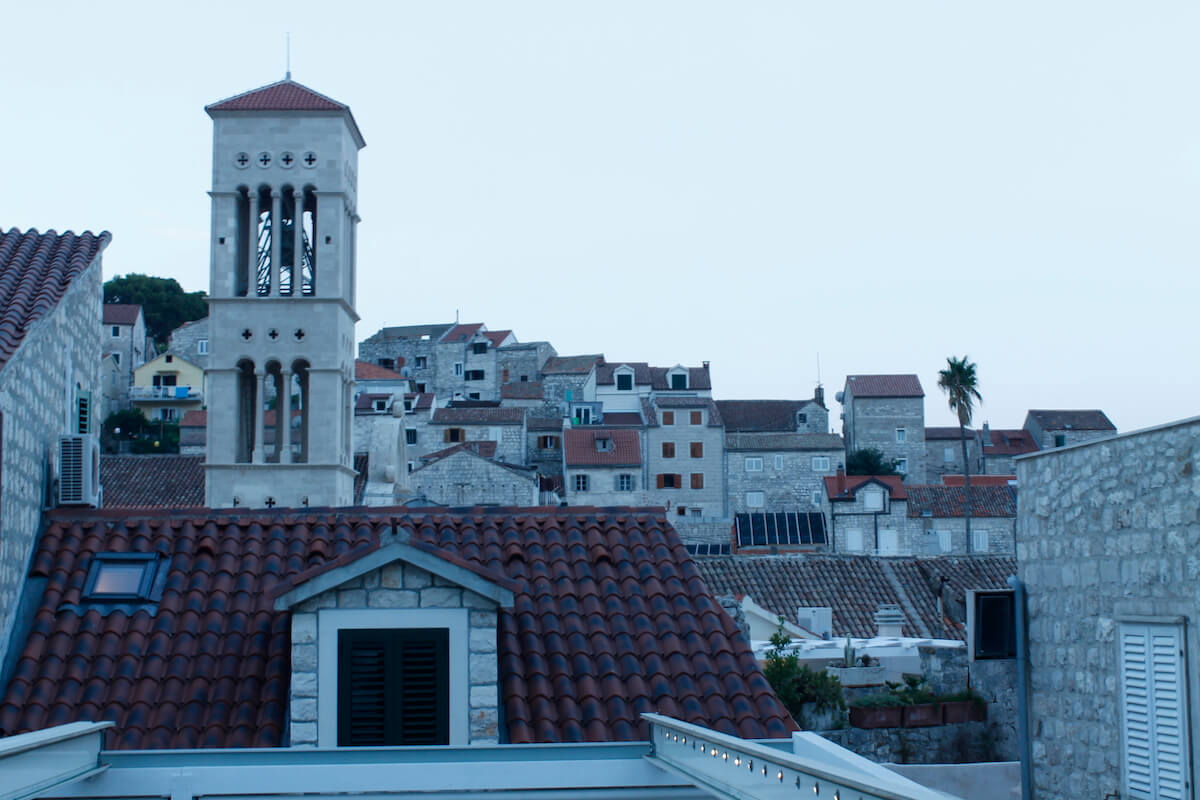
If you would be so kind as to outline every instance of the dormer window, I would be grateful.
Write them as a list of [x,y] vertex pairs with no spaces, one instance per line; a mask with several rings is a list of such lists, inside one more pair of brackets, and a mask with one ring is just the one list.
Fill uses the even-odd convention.
[[874,488],[863,492],[863,497],[864,509],[867,511],[882,511],[884,506],[883,499],[883,493],[880,489]]
[[595,444],[597,452],[611,452],[614,448],[612,439],[607,437],[600,437],[595,439]]
[[672,390],[686,390],[688,387],[688,377],[687,373],[681,372],[671,374],[670,379],[670,385]]
[[616,387],[618,391],[633,391],[633,374],[629,373],[618,373],[616,376]]
[[488,349],[488,344],[485,342],[477,342],[472,344],[472,354],[479,355],[486,354]]
[[374,410],[378,412],[382,412],[386,411],[386,406],[387,404],[385,399],[376,399],[373,404]]
[[337,746],[445,745],[449,743],[449,636],[446,628],[423,629],[343,629],[338,631]]
[[807,424],[807,414],[804,412],[797,412],[796,419],[797,425],[803,425]]

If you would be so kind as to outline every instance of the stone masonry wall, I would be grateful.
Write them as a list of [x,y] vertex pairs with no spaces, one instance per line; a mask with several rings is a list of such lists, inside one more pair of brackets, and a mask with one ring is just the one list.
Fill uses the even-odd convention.
[[318,615],[321,609],[458,609],[469,608],[469,740],[471,744],[498,743],[502,740],[499,711],[497,635],[498,609],[494,602],[409,564],[392,563],[307,600],[293,609],[291,628],[292,637],[290,703],[290,746],[316,746],[318,731],[318,669],[329,668],[318,663]]
[[[1200,719],[1200,645],[1196,627],[1200,610],[1200,472],[1195,461],[1200,453],[1200,419],[1193,419],[1078,446],[1053,450],[1016,460],[1021,495],[1018,513],[1017,546],[1019,577],[1027,584],[1033,776],[1036,797],[1102,797],[1122,790],[1122,707],[1118,650],[1120,617],[1185,617],[1190,719]],[[1193,732],[1191,764],[1198,765],[1197,739]],[[1193,765],[1192,786],[1198,779]]]
[[[727,483],[730,515],[750,511],[815,511],[820,509],[825,494],[823,478],[834,474],[835,470],[844,463],[845,455],[842,449],[822,450],[726,450]],[[750,491],[762,491],[765,495],[765,507],[752,509],[746,505],[746,494]],[[747,457],[762,458],[763,466],[762,471],[748,472],[744,464]],[[828,458],[828,469],[818,471],[813,468],[814,458]],[[817,499],[816,505],[812,501],[815,492]]]
[[[872,448],[879,449],[887,460],[905,458],[909,461],[904,482],[911,484],[925,483],[924,398],[848,398],[853,404],[853,413],[847,415],[846,445],[848,454],[854,450]],[[900,427],[905,431],[903,443],[897,442],[897,431]]]
[[[688,516],[692,517],[692,509],[700,509],[702,519],[727,519],[724,462],[724,428],[706,424],[690,425],[690,408],[674,409],[675,424],[647,428],[645,461],[648,471],[646,490],[649,504],[667,506],[672,516],[680,505],[688,509]],[[657,476],[662,473],[681,475],[682,487],[657,489]],[[703,455],[699,458],[692,458],[690,449],[693,442],[701,443]],[[703,474],[703,488],[693,489],[691,479],[692,474]],[[674,443],[674,457],[663,457],[663,442]],[[706,409],[701,419],[707,424]]]
[[415,492],[423,494],[434,502],[453,506],[480,505],[536,506],[539,498],[538,484],[532,472],[522,474],[466,452],[459,452],[415,470],[410,476],[410,488]]
[[[171,333],[167,349],[203,369],[207,369],[209,362],[207,347],[210,335],[208,318],[183,324]],[[201,353],[200,343],[205,342],[205,352]]]
[[32,324],[22,344],[0,372],[0,412],[4,416],[0,451],[3,485],[0,494],[0,665],[3,661],[13,626],[16,606],[40,524],[42,509],[48,496],[50,479],[58,473],[58,436],[74,431],[75,386],[93,392],[93,430],[98,430],[102,389],[100,373],[101,341],[96,332],[101,330],[102,278],[100,258],[76,278],[53,312]]

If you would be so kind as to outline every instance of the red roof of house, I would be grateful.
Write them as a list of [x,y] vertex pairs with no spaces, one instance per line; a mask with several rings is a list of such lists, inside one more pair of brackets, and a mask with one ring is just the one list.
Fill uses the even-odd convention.
[[846,388],[856,397],[925,397],[917,374],[898,374],[896,375],[855,375],[847,377]]
[[1023,429],[989,429],[987,438],[991,441],[984,440],[984,455],[1016,455],[1039,451],[1040,447],[1034,436],[1027,430]]
[[110,325],[132,325],[136,324],[138,317],[142,312],[142,305],[136,304],[104,303],[103,308],[103,324]]
[[853,499],[855,493],[860,487],[869,482],[877,482],[882,484],[889,490],[890,496],[893,500],[906,500],[906,491],[901,476],[842,476],[828,476],[824,478],[826,493],[831,500],[842,499]]
[[[615,385],[615,373],[621,366],[633,369],[634,385],[647,385],[656,390],[666,391],[671,389],[668,373],[675,368],[651,367],[647,362],[607,362],[597,366],[596,375],[597,385]],[[683,368],[688,376],[688,390],[708,390],[712,389],[709,370],[703,367]]]
[[348,111],[349,107],[290,79],[285,79],[228,98],[206,106],[207,112],[220,111]]
[[456,324],[444,333],[438,341],[444,343],[467,342],[483,327],[483,323],[469,323],[467,324]]
[[489,339],[493,346],[500,347],[504,342],[504,341],[512,335],[512,330],[504,330],[502,331],[487,331],[482,334],[485,338]]
[[[961,441],[962,437],[959,427],[953,426],[929,426],[925,427],[925,441],[936,440],[946,440]],[[974,429],[966,428],[965,433],[966,439],[973,440],[977,437]]]
[[[387,380],[391,381],[400,380],[406,380],[406,378],[398,372],[369,362],[355,360],[355,378],[360,381],[373,380]],[[397,359],[399,365],[403,366],[403,358]]]
[[[909,517],[931,516],[937,518],[966,517],[966,486],[918,485],[908,487],[908,505],[907,512]],[[970,492],[972,517],[1015,517],[1017,512],[1017,501],[1015,488],[1004,485],[982,485],[977,487],[973,485]]]
[[[637,431],[630,429],[611,429],[588,426],[574,428],[564,430],[564,446],[565,460],[567,467],[596,466],[639,466],[642,462],[640,452],[640,439]],[[597,449],[597,440],[611,440],[612,449],[603,451]]]
[[[463,513],[354,508],[335,510],[114,514],[54,512],[31,564],[30,575],[46,582],[0,703],[0,728],[11,734],[78,720],[113,720],[108,748],[278,747],[285,744],[291,665],[290,612],[274,610],[276,590],[352,551],[364,552],[395,527],[415,546],[514,587],[514,604],[499,611],[497,638],[498,685],[509,742],[645,741],[649,731],[639,715],[650,710],[745,738],[779,738],[794,728],[734,622],[721,610],[661,509],[476,509]],[[86,599],[82,593],[96,554],[107,552],[158,553],[167,571],[161,597],[151,608],[111,606]]]
[[4,366],[19,348],[32,324],[52,311],[67,291],[72,281],[91,265],[112,239],[106,231],[98,235],[86,231],[78,235],[70,231],[60,234],[52,230],[43,234],[34,229],[24,233],[14,228],[0,234],[0,369]]
[[412,410],[422,410],[432,408],[434,397],[433,393],[424,392],[422,393],[409,393],[405,394],[405,400],[413,401],[412,406]]
[[[1016,475],[971,475],[971,481],[972,487],[981,486],[1007,486],[1010,481],[1016,481]],[[946,474],[941,477],[944,486],[965,486],[965,477],[961,474]]]
[[101,460],[101,483],[104,491],[103,502],[105,508],[182,508],[201,507],[205,505],[205,484],[204,455],[102,455]]
[[543,396],[543,384],[540,382],[527,381],[523,382],[512,382],[501,385],[500,394],[502,399],[541,399]]

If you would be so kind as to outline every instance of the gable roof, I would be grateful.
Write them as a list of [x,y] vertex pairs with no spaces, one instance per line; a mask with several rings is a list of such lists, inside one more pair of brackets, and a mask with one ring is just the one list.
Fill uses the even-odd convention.
[[135,325],[142,312],[142,305],[136,304],[104,303],[103,308],[103,324],[110,325]]
[[104,491],[103,503],[105,508],[178,508],[201,507],[205,505],[205,482],[204,455],[102,455],[100,462],[101,483]]
[[434,410],[431,420],[433,424],[459,425],[464,424],[521,424],[525,417],[525,408],[479,407],[466,407],[464,408],[438,408]]
[[[981,475],[971,474],[972,487],[981,486],[1007,486],[1016,480],[1015,474],[1003,475]],[[964,474],[942,474],[942,484],[946,486],[965,486],[965,478]]]
[[895,375],[852,375],[847,377],[845,388],[851,392],[854,397],[925,397],[917,374],[897,374]]
[[749,595],[756,603],[793,622],[799,607],[827,606],[833,609],[833,636],[874,637],[878,629],[872,615],[885,603],[900,605],[906,615],[905,635],[964,639],[963,619],[953,619],[953,624],[943,626],[937,605],[940,578],[949,579],[950,598],[964,603],[966,589],[1006,588],[1006,578],[1016,573],[1016,561],[1010,557],[983,556],[882,559],[866,556],[806,555],[802,556],[745,556],[697,558],[697,565],[714,594]]
[[1029,410],[1026,415],[1036,421],[1043,431],[1078,430],[1114,431],[1118,430],[1101,410]]
[[1037,451],[1041,448],[1032,433],[1025,429],[992,429],[988,428],[986,438],[981,430],[980,435],[983,440],[983,455],[1017,455]]
[[561,431],[564,426],[564,421],[562,415],[557,415],[535,414],[531,413],[527,418],[527,431]]
[[817,405],[814,400],[730,400],[716,401],[727,432],[753,433],[758,432],[794,432],[798,429],[796,415],[810,405]]
[[496,441],[481,441],[463,442],[421,456],[419,460],[430,463],[464,450],[468,450],[486,459],[491,459],[495,457],[497,446]]
[[481,334],[489,340],[494,347],[498,347],[504,344],[505,340],[514,335],[513,334],[512,330],[504,330],[500,331],[486,331]]
[[408,401],[412,401],[412,411],[432,409],[434,400],[434,393],[423,392],[421,393],[406,393],[404,399]]
[[[656,390],[671,390],[668,373],[676,368],[652,367],[646,362],[606,362],[598,365],[596,369],[596,385],[615,385],[615,374],[621,367],[632,368],[635,385],[649,386]],[[688,374],[688,390],[708,390],[712,388],[708,369],[701,367],[699,368],[684,368]]]
[[467,342],[484,327],[483,323],[471,323],[467,324],[456,324],[450,328],[443,334],[439,340],[442,343],[450,343]]
[[591,355],[561,356],[553,356],[547,359],[541,370],[544,375],[557,374],[587,374],[595,366],[604,362],[604,354],[593,354]]
[[344,115],[360,149],[365,146],[365,142],[348,106],[290,79],[290,73],[285,79],[220,100],[205,107],[205,111],[212,117],[239,112],[277,112],[334,113]]
[[[601,466],[607,467],[630,466],[638,466],[642,464],[639,432],[632,429],[609,429],[593,426],[576,427],[564,430],[564,450],[565,462],[568,467]],[[612,443],[612,450],[597,451],[596,441],[600,439],[609,439]]]
[[[936,440],[952,440],[957,442],[961,441],[960,429],[955,426],[925,426],[925,441]],[[973,441],[976,437],[976,431],[968,427],[965,431],[965,438]]]
[[[359,381],[378,380],[387,380],[391,381],[404,380],[408,380],[400,373],[395,371],[366,361],[355,360],[355,379]],[[404,359],[400,359],[401,364]]]
[[825,488],[827,496],[831,501],[853,501],[858,490],[869,483],[881,484],[889,493],[892,500],[905,500],[907,496],[905,487],[900,476],[882,476],[836,475],[824,477]]
[[14,228],[0,234],[0,369],[4,366],[21,345],[31,326],[54,309],[65,294],[73,280],[89,268],[112,239],[105,231],[97,235],[87,231],[77,235],[69,231],[59,234],[52,230],[42,234],[34,228],[24,233]]
[[[33,559],[29,575],[47,582],[0,705],[0,724],[9,734],[80,719],[116,721],[110,748],[281,747],[285,740],[290,672],[290,611],[275,608],[276,592],[352,551],[372,552],[379,539],[401,531],[411,546],[512,585],[513,607],[499,611],[497,638],[498,683],[509,742],[644,741],[649,733],[639,714],[652,710],[744,738],[784,737],[793,727],[733,621],[721,610],[661,509],[473,509],[466,513],[362,508],[282,512],[117,514],[55,512]],[[158,552],[166,571],[163,594],[155,607],[104,611],[82,598],[89,566],[99,552]]]
[[[966,486],[936,485],[907,486],[908,517],[931,516],[935,518],[963,518],[966,513]],[[999,517],[1015,517],[1017,512],[1017,497],[1015,489],[1006,485],[972,485],[971,494],[972,518]]]

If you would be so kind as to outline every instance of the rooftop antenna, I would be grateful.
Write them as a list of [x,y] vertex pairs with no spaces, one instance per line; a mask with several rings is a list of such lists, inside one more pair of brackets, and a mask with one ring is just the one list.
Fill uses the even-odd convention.
[[291,80],[290,59],[290,32],[285,33],[285,80]]
[[819,386],[821,385],[820,366],[820,357],[818,351],[816,355],[817,363],[817,385]]
[[455,324],[458,325],[459,323],[459,309],[456,308],[456,315],[455,320],[456,320]]

